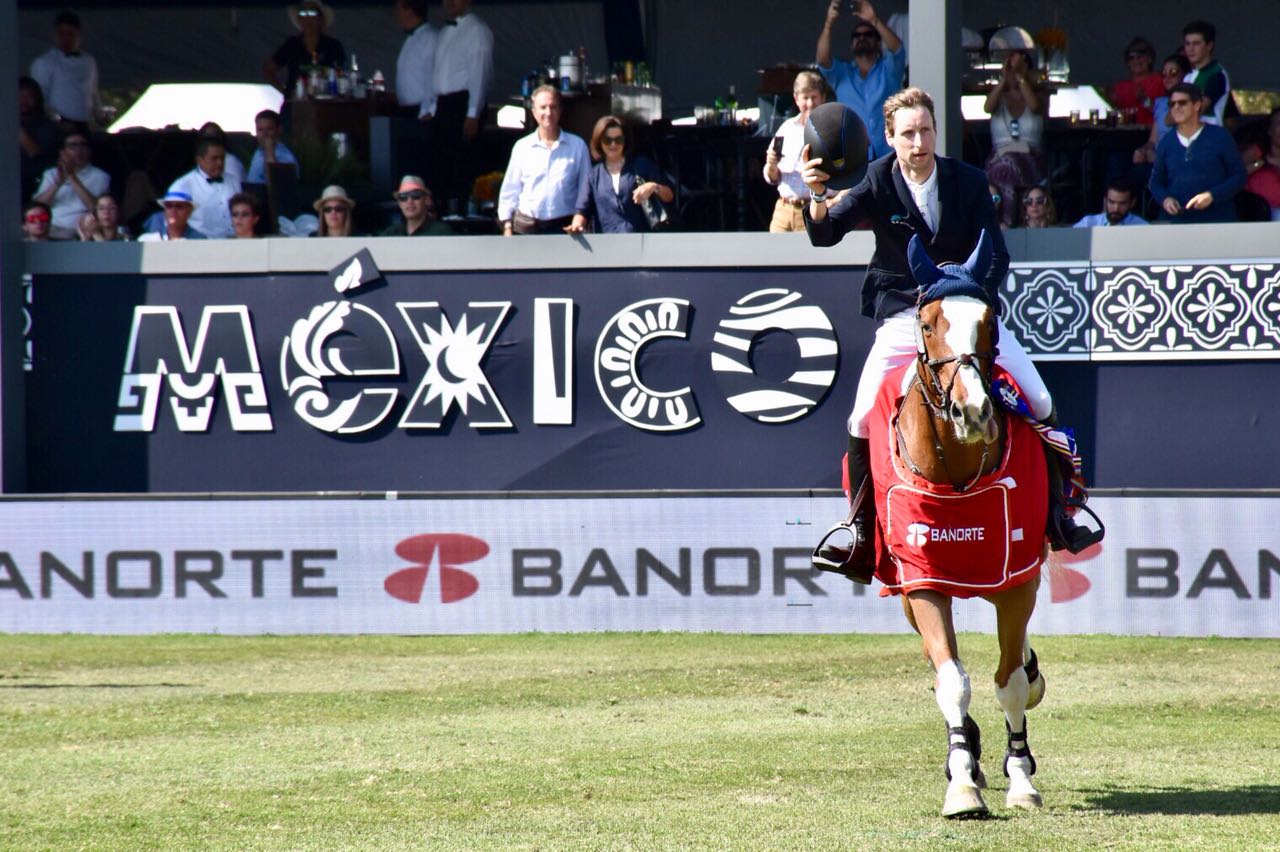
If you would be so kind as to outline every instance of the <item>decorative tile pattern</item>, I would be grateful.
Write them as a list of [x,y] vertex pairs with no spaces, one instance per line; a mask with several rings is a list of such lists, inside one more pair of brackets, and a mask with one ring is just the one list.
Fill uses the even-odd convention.
[[1036,360],[1136,360],[1261,358],[1280,359],[1280,261],[1233,264],[1196,264],[1072,265],[1014,264],[1000,292],[1005,322]]

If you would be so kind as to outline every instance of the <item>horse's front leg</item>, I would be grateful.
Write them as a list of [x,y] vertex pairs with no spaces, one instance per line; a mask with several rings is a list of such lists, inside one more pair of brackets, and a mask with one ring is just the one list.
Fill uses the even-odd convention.
[[1008,746],[1004,763],[1004,772],[1010,780],[1006,803],[1010,807],[1036,808],[1042,805],[1041,795],[1030,780],[1036,771],[1036,764],[1027,739],[1026,711],[1030,694],[1030,685],[1024,662],[1024,649],[1026,645],[1026,627],[1034,609],[1038,582],[1029,582],[989,597],[997,611],[997,625],[1001,658],[995,677],[996,694],[1005,716],[1008,735]]
[[977,726],[968,715],[971,692],[970,680],[958,656],[950,597],[933,591],[917,591],[908,594],[910,619],[922,637],[926,656],[936,672],[935,698],[947,724],[949,748],[946,765],[948,784],[942,814],[947,817],[974,817],[989,813],[979,788],[985,784],[978,761],[980,747]]

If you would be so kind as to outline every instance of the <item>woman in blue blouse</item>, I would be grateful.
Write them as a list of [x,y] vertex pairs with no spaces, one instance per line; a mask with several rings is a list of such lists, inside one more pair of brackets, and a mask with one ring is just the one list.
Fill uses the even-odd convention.
[[668,205],[674,200],[673,190],[658,180],[660,174],[654,163],[643,156],[629,156],[625,129],[621,119],[607,114],[597,121],[588,144],[594,163],[586,186],[578,200],[577,208],[587,219],[596,233],[620,233],[643,232],[650,229],[644,204],[652,197]]

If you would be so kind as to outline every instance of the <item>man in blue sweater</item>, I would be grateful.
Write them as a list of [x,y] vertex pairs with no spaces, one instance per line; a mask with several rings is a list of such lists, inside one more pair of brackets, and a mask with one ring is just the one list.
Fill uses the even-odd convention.
[[1236,220],[1234,197],[1243,187],[1246,176],[1241,156],[1230,133],[1221,127],[1202,122],[1200,110],[1204,94],[1197,85],[1183,82],[1177,85],[1169,92],[1169,105],[1176,132],[1166,134],[1157,147],[1149,187],[1153,197],[1163,208],[1161,219],[1180,223],[1230,222]]

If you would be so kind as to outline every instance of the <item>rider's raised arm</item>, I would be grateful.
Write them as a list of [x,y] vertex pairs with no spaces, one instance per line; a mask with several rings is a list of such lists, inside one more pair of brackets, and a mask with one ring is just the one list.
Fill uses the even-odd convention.
[[854,230],[861,221],[874,215],[874,198],[869,180],[865,177],[860,183],[826,208],[826,215],[819,220],[814,219],[810,209],[811,205],[806,205],[804,212],[805,227],[812,245],[822,247],[836,245],[848,231]]

